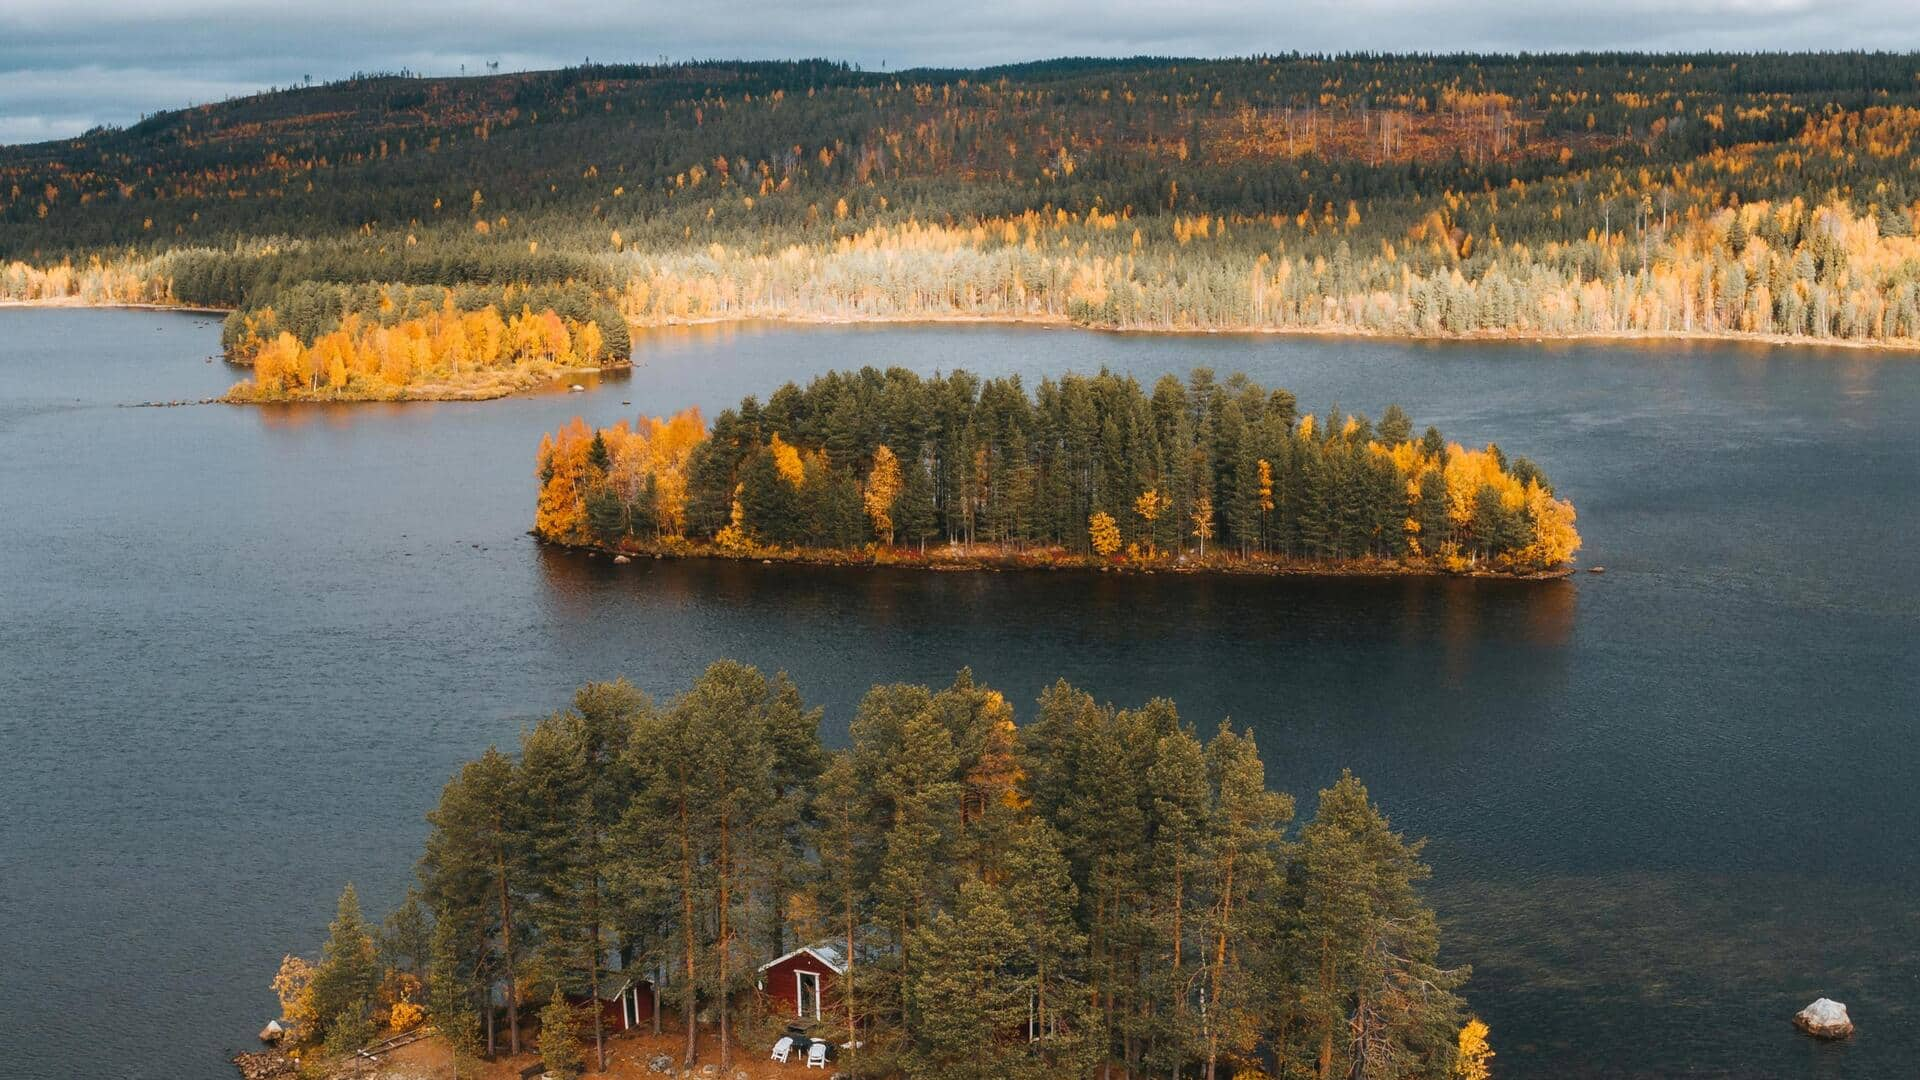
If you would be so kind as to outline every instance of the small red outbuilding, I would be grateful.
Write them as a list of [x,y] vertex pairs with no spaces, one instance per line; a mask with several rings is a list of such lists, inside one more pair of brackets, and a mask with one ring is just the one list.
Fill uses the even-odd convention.
[[[613,1032],[635,1030],[652,1022],[657,1003],[655,988],[651,980],[616,971],[603,974],[601,982],[601,999],[598,1004],[605,1030]],[[569,1001],[578,1008],[588,1008],[588,995],[569,995]]]
[[759,970],[759,989],[767,1000],[769,1014],[776,1018],[790,1018],[800,1022],[817,1022],[831,1009],[836,978],[845,974],[845,963],[841,950],[830,944],[816,944],[796,949],[761,966]]

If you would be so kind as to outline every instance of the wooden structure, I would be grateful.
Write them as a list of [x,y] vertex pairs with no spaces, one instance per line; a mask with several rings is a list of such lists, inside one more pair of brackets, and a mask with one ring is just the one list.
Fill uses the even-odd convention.
[[839,948],[829,944],[816,944],[796,949],[761,966],[758,973],[758,987],[767,1004],[769,1017],[790,1019],[804,1024],[819,1022],[832,1010],[836,980],[846,973],[845,960]]

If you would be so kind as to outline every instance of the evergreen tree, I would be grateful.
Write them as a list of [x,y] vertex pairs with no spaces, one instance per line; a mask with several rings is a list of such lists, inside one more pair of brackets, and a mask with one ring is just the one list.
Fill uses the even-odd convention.
[[[479,951],[472,960],[477,968],[488,973],[489,983],[504,985],[510,1051],[519,1053],[519,992],[526,914],[521,908],[529,859],[529,837],[514,764],[491,747],[481,758],[466,765],[447,785],[436,808],[428,814],[430,832],[420,869],[425,895],[434,912],[436,924],[459,928],[459,939]],[[489,1056],[494,1052],[493,1008],[487,1007],[487,1043]]]
[[1300,1020],[1283,1038],[1282,1052],[1320,1077],[1349,1076],[1366,1078],[1443,1077],[1453,1064],[1462,1005],[1455,993],[1467,972],[1438,967],[1438,928],[1432,911],[1419,902],[1415,884],[1430,873],[1418,859],[1420,846],[1395,834],[1352,774],[1345,773],[1333,787],[1322,792],[1314,820],[1302,828],[1292,864],[1281,929],[1290,956],[1297,997],[1290,1011]]
[[447,1046],[451,1059],[454,1080],[470,1080],[476,1074],[481,1046],[474,1001],[478,974],[470,963],[475,950],[459,940],[460,929],[453,924],[438,924],[433,929],[429,973],[426,985],[427,1014]]
[[336,916],[329,928],[329,937],[323,946],[321,962],[314,970],[311,986],[312,1012],[322,1025],[330,1053],[354,1051],[369,1040],[374,1030],[370,1016],[381,980],[381,971],[374,939],[363,916],[355,887],[349,882],[339,898]]
[[1292,814],[1291,798],[1266,790],[1263,765],[1251,733],[1237,734],[1225,722],[1205,751],[1212,795],[1203,866],[1210,904],[1204,919],[1207,993],[1202,1023],[1207,1080],[1215,1080],[1220,1059],[1242,1060],[1255,1049],[1261,1007],[1249,974],[1259,963],[1253,956],[1265,939],[1254,902],[1272,883],[1279,867],[1283,831]]
[[401,905],[387,916],[377,941],[379,961],[384,968],[419,976],[428,970],[433,944],[433,931],[426,907],[418,890],[410,886]]
[[1036,988],[1019,927],[997,891],[980,881],[964,885],[955,912],[942,912],[913,934],[912,951],[921,958],[909,977],[908,1027],[916,1034],[907,1073],[921,1080],[1037,1080],[1057,1074],[1025,1033]]
[[1161,737],[1146,778],[1152,804],[1153,935],[1156,945],[1149,970],[1154,976],[1149,992],[1154,1007],[1153,1050],[1147,1061],[1157,1071],[1176,1072],[1189,1060],[1203,1055],[1197,1019],[1192,1008],[1200,956],[1192,946],[1197,920],[1193,916],[1198,876],[1205,865],[1204,842],[1209,830],[1210,786],[1204,747],[1185,727]]
[[[531,866],[544,887],[532,906],[549,964],[563,986],[598,1002],[602,991],[606,958],[615,927],[621,924],[622,895],[614,887],[617,832],[635,785],[626,752],[636,730],[646,722],[652,706],[645,696],[624,681],[588,684],[576,693],[573,709],[545,719],[523,738],[521,774],[531,843]],[[596,1072],[606,1069],[605,1031],[601,1011],[595,1008],[592,1019]]]
[[539,1049],[546,1075],[557,1080],[573,1080],[582,1075],[582,1051],[576,1026],[578,1021],[575,1011],[556,984],[550,1001],[540,1012],[541,1027]]

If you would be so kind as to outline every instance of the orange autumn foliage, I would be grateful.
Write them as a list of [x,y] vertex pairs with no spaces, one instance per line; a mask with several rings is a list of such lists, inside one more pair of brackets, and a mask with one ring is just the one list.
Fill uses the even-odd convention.
[[670,418],[640,417],[631,428],[625,421],[600,431],[609,454],[608,484],[628,502],[639,500],[649,479],[653,484],[660,532],[677,535],[684,526],[687,495],[687,467],[694,449],[708,438],[706,424],[697,406],[681,411]]
[[[551,309],[535,312],[525,308],[507,318],[492,306],[461,312],[449,301],[441,308],[420,317],[385,325],[349,312],[336,328],[305,345],[285,330],[260,336],[251,318],[234,353],[254,368],[252,379],[233,388],[234,399],[255,401],[387,399],[405,396],[408,389],[428,384],[460,384],[490,373],[598,366],[605,358],[604,336],[596,323],[566,320]],[[259,325],[274,326],[271,308],[262,310]]]

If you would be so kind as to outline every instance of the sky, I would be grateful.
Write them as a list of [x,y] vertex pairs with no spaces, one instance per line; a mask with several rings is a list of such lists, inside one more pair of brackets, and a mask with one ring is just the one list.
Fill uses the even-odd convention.
[[932,5],[923,0],[722,0],[706,3],[652,0],[311,0],[0,0],[0,144],[57,139],[103,124],[130,125],[146,113],[365,71],[411,70],[430,75],[477,74],[496,61],[502,71],[557,67],[582,62],[828,57],[888,71],[918,66],[976,66],[1071,55],[1175,55],[1216,57],[1292,51],[1384,51],[1920,49],[1920,24],[1909,0],[1609,0],[1601,4],[1543,0],[998,0]]

